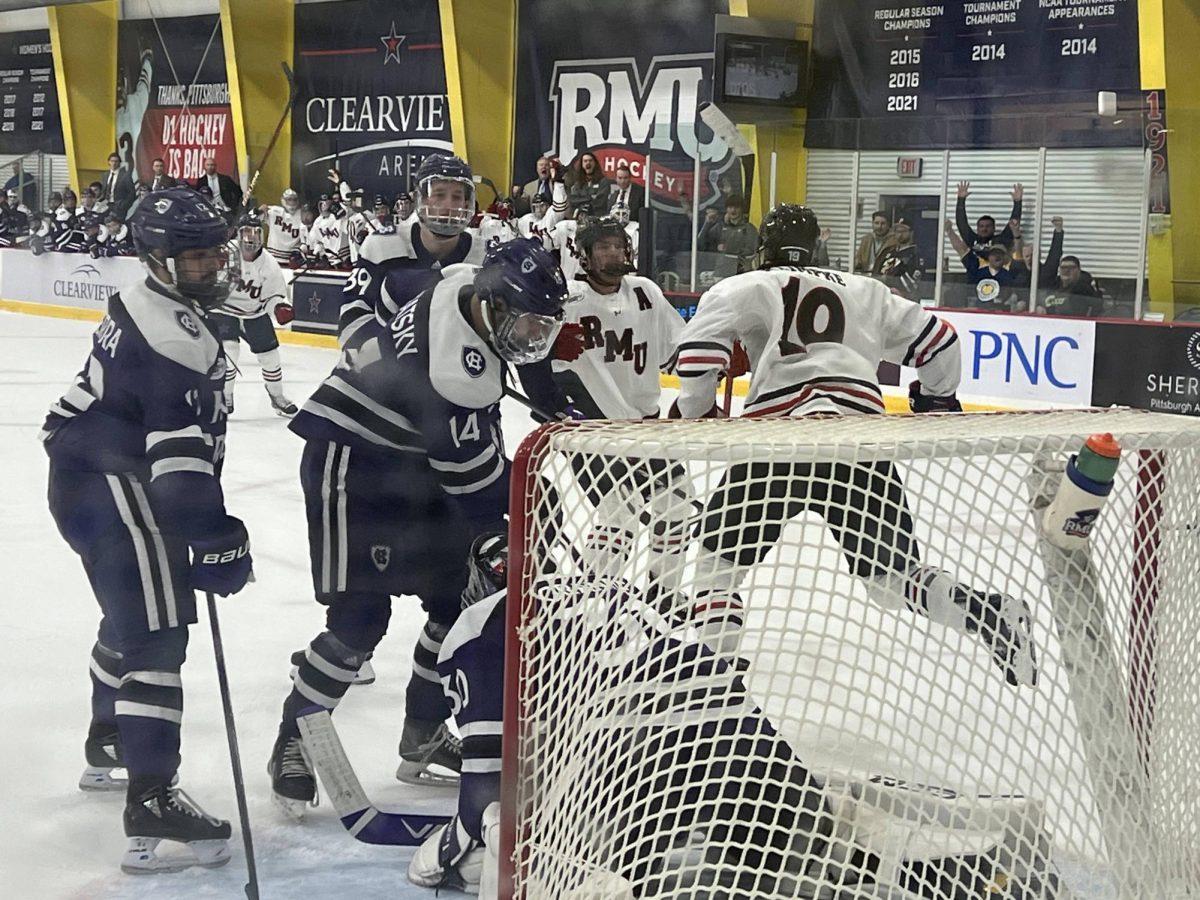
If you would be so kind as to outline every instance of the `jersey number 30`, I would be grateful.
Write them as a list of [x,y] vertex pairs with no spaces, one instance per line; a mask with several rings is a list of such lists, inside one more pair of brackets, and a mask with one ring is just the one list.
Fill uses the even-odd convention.
[[[788,356],[807,352],[807,344],[821,342],[840,343],[844,340],[846,320],[844,307],[838,294],[828,287],[815,287],[801,299],[799,295],[801,283],[800,278],[791,278],[783,289],[784,319],[779,348],[781,356]],[[791,339],[794,333],[796,340]]]

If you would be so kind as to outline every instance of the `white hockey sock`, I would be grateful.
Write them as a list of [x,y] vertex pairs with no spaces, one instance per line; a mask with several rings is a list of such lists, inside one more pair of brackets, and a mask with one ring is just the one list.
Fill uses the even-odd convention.
[[226,397],[232,399],[237,370],[237,364],[240,351],[240,341],[224,341],[223,346],[227,360],[224,390]]
[[591,528],[585,539],[584,546],[584,557],[592,575],[603,577],[612,578],[621,575],[624,570],[633,546],[634,534],[617,525],[598,523]]
[[277,348],[256,355],[261,368],[266,390],[273,396],[282,396],[282,374],[279,350]]
[[693,621],[700,637],[710,649],[722,656],[735,657],[739,650],[744,624],[744,607],[736,591],[747,569],[717,553],[702,548],[700,557],[696,561],[696,591],[692,612]]
[[951,575],[943,570],[917,563],[904,572],[880,573],[866,580],[868,595],[873,601],[886,609],[896,611],[907,608],[927,616],[930,620],[964,633],[968,632],[966,610],[954,602],[954,594],[959,585]]

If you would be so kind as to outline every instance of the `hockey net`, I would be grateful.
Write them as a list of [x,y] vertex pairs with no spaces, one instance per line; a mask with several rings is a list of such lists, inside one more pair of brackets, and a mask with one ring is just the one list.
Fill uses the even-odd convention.
[[[500,895],[527,898],[1200,897],[1200,421],[1114,409],[1106,411],[551,425],[527,438],[516,458],[511,521]],[[1027,602],[1037,654],[1037,686],[1012,686],[979,633],[931,620],[915,601],[881,604],[870,571],[900,567],[913,556],[967,588]],[[1064,550],[1046,541],[1038,525],[1072,454],[1097,432],[1112,432],[1123,451],[1114,487],[1082,549]],[[732,645],[716,642],[701,626],[712,613],[711,545],[719,532],[719,547],[745,564],[729,588],[744,606]],[[856,475],[892,470],[903,493],[854,488]],[[685,541],[663,552],[672,533]]]

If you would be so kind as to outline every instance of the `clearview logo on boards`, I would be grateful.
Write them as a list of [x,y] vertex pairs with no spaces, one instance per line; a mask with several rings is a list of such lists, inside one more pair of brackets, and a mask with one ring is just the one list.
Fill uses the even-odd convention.
[[106,302],[109,296],[117,291],[117,286],[106,283],[100,270],[95,264],[89,262],[77,266],[64,276],[54,278],[51,285],[53,297],[100,302]]
[[568,164],[587,149],[595,153],[605,174],[610,178],[621,161],[628,163],[633,181],[646,185],[645,161],[648,154],[651,159],[649,194],[676,209],[679,195],[692,195],[695,159],[701,162],[701,204],[707,204],[717,195],[716,179],[736,162],[727,146],[696,120],[696,112],[713,54],[654,55],[644,72],[634,58],[562,60],[555,63],[551,77],[549,98],[553,108],[553,155]]

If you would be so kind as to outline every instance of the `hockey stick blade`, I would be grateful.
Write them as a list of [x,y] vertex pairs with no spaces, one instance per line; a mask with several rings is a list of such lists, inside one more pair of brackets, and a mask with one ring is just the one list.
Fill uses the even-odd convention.
[[348,758],[327,710],[314,706],[298,715],[297,721],[308,757],[317,772],[344,827],[355,839],[369,844],[399,846],[420,846],[433,831],[450,821],[450,817],[413,813],[383,812],[376,808],[367,797]]
[[698,112],[702,121],[712,130],[717,137],[727,144],[735,156],[742,157],[754,155],[754,150],[746,139],[737,129],[736,125],[715,105],[709,102],[704,102],[698,108]]

